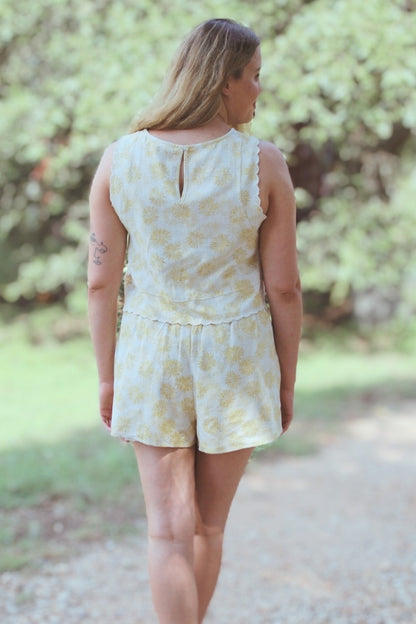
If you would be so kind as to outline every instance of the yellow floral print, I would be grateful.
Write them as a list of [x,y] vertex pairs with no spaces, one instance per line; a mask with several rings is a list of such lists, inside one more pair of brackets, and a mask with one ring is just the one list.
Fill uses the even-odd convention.
[[[144,130],[121,138],[115,148],[110,185],[111,200],[117,214],[129,233],[128,266],[125,276],[125,303],[115,360],[115,388],[112,423],[112,435],[157,446],[174,447],[196,445],[206,453],[220,453],[272,442],[281,432],[279,397],[280,374],[269,313],[266,307],[257,247],[259,227],[265,218],[260,206],[258,178],[258,140],[232,129],[223,137],[191,146],[165,142]],[[183,162],[184,186],[179,190],[179,169]]]
[[[115,398],[113,412],[112,435],[131,440],[137,440],[157,446],[193,446],[196,442],[201,450],[208,453],[218,453],[268,443],[281,434],[279,402],[280,375],[268,311],[264,310],[231,323],[201,325],[160,323],[129,313],[124,313],[116,355],[115,378]],[[143,359],[145,363],[137,367],[126,366],[133,353],[136,360]],[[139,339],[124,341],[124,335],[135,335]],[[258,343],[263,344],[262,355],[258,355]]]

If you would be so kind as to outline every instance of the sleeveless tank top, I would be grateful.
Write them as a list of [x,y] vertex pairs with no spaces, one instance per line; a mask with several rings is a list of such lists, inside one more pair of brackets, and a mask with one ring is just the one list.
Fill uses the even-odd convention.
[[[258,179],[259,144],[257,139],[232,129],[227,134],[209,141],[188,145],[175,144],[158,138],[144,130],[119,138],[114,151],[110,184],[110,195],[113,207],[129,234],[127,267],[124,280],[125,292],[124,310],[156,321],[185,324],[216,324],[236,320],[264,309],[265,305],[258,252],[258,230],[265,217],[260,205]],[[181,193],[178,179],[183,162],[183,187]]]

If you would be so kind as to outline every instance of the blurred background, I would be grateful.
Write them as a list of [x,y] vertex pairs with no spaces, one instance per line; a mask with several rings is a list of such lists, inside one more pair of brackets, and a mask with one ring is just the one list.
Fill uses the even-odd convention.
[[211,17],[231,17],[252,27],[262,39],[262,92],[251,132],[274,143],[285,153],[295,187],[298,205],[299,258],[304,292],[305,320],[298,381],[297,418],[291,434],[280,440],[273,452],[296,454],[314,453],[347,418],[367,412],[369,404],[416,399],[414,379],[416,344],[416,273],[415,250],[416,214],[416,1],[406,0],[208,0],[196,3],[175,0],[0,0],[0,352],[0,486],[2,571],[32,565],[37,556],[61,556],[74,542],[131,531],[142,508],[132,452],[107,436],[98,422],[95,373],[86,320],[86,259],[88,243],[88,190],[104,147],[128,131],[132,117],[150,101],[180,40],[194,25]]

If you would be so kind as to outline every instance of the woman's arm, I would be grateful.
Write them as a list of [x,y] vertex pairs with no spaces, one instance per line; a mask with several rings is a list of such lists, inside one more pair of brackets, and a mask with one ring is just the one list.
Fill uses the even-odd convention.
[[267,216],[260,229],[259,248],[264,281],[271,312],[275,344],[281,371],[281,380],[280,393],[283,431],[287,430],[293,417],[293,403],[299,343],[301,334],[302,304],[301,288],[297,264],[296,241],[296,208],[293,188],[288,169],[283,157],[273,144],[262,142],[260,148],[260,193],[262,206]]
[[104,153],[92,183],[90,195],[90,236],[88,270],[88,303],[90,328],[97,364],[99,381],[100,415],[108,430],[111,424],[113,395],[114,361],[116,338],[117,310],[117,299],[121,281],[125,258],[127,234],[111,204],[109,188],[112,158],[114,149],[111,145]]

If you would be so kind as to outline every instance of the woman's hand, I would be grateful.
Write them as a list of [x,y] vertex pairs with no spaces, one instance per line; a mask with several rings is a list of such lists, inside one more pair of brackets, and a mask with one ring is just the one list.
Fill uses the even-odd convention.
[[113,400],[114,391],[112,382],[100,382],[99,387],[99,403],[100,415],[103,422],[107,430],[110,431],[111,427],[112,414]]
[[286,432],[290,425],[293,418],[294,392],[294,391],[282,389],[280,391],[281,410],[282,430],[282,434]]

